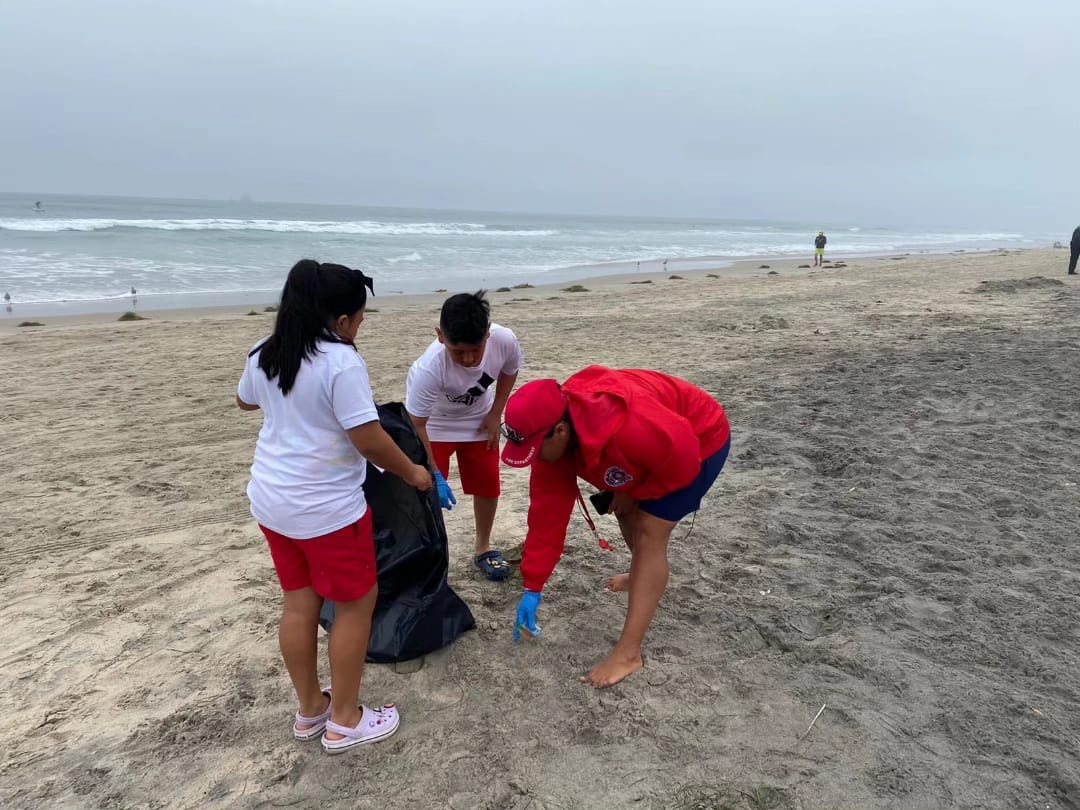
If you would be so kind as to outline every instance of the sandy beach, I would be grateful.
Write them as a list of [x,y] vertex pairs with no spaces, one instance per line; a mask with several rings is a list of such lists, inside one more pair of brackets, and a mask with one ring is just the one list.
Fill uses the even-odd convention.
[[[492,293],[494,319],[516,330],[527,356],[522,380],[566,376],[588,364],[658,368],[712,391],[728,410],[733,430],[732,458],[701,512],[673,535],[671,582],[648,639],[646,669],[610,690],[592,691],[576,679],[611,648],[621,626],[625,597],[603,592],[604,578],[628,566],[628,552],[602,553],[579,515],[571,521],[566,556],[544,593],[542,641],[515,645],[510,634],[521,581],[483,582],[471,566],[471,514],[466,502],[449,515],[452,584],[473,609],[479,628],[416,667],[369,666],[362,695],[368,702],[397,702],[404,724],[394,740],[336,759],[290,738],[293,696],[275,644],[280,593],[263,540],[248,513],[245,489],[260,417],[236,410],[232,399],[247,349],[270,328],[270,314],[228,310],[148,313],[145,321],[118,323],[115,315],[49,319],[39,328],[0,319],[3,520],[0,533],[0,808],[452,808],[456,810],[562,810],[600,808],[792,810],[1080,807],[1080,282],[1066,276],[1061,250],[977,254],[848,259],[842,269],[798,270],[806,261],[758,261],[730,270],[583,280],[584,292],[563,292],[564,285]],[[379,401],[400,400],[408,366],[430,340],[442,295],[378,298],[358,338]],[[505,469],[496,542],[518,549],[525,535],[528,475]]]

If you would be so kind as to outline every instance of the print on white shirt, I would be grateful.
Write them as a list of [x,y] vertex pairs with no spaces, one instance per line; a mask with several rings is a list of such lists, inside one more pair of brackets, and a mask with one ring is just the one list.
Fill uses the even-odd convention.
[[470,406],[482,397],[495,380],[488,374],[484,372],[476,383],[467,392],[456,396],[450,393],[446,394],[447,399],[452,403]]

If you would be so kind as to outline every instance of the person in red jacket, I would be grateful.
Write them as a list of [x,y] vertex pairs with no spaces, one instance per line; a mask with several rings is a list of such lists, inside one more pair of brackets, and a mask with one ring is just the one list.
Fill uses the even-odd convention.
[[629,592],[628,610],[620,639],[608,657],[580,680],[599,688],[613,685],[643,667],[641,646],[669,577],[667,547],[672,530],[681,519],[696,511],[724,465],[730,448],[730,429],[724,409],[708,393],[680,379],[649,370],[615,370],[593,365],[570,377],[562,386],[550,378],[528,383],[511,396],[505,411],[503,462],[512,467],[531,467],[528,529],[521,566],[525,592],[519,604],[515,634],[539,635],[535,617],[545,584],[562,556],[569,519],[579,495],[577,478],[614,495],[609,510],[615,514],[632,556],[630,572],[610,579],[608,589]]

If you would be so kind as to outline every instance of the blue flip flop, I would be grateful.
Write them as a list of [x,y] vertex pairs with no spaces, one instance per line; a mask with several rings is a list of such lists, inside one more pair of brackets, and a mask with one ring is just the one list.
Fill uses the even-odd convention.
[[474,564],[484,575],[488,579],[492,581],[503,581],[510,577],[512,572],[511,565],[503,557],[501,552],[493,549],[475,557]]

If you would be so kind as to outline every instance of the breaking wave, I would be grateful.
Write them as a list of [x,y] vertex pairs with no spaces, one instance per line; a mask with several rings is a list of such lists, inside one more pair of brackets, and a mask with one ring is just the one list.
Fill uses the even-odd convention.
[[0,220],[0,230],[35,232],[56,232],[71,231],[86,232],[128,228],[167,231],[263,231],[287,233],[297,233],[401,236],[485,236],[554,236],[560,232],[553,230],[503,230],[473,223],[395,222],[380,222],[368,220],[350,221],[319,221],[251,219],[51,219],[8,218]]

